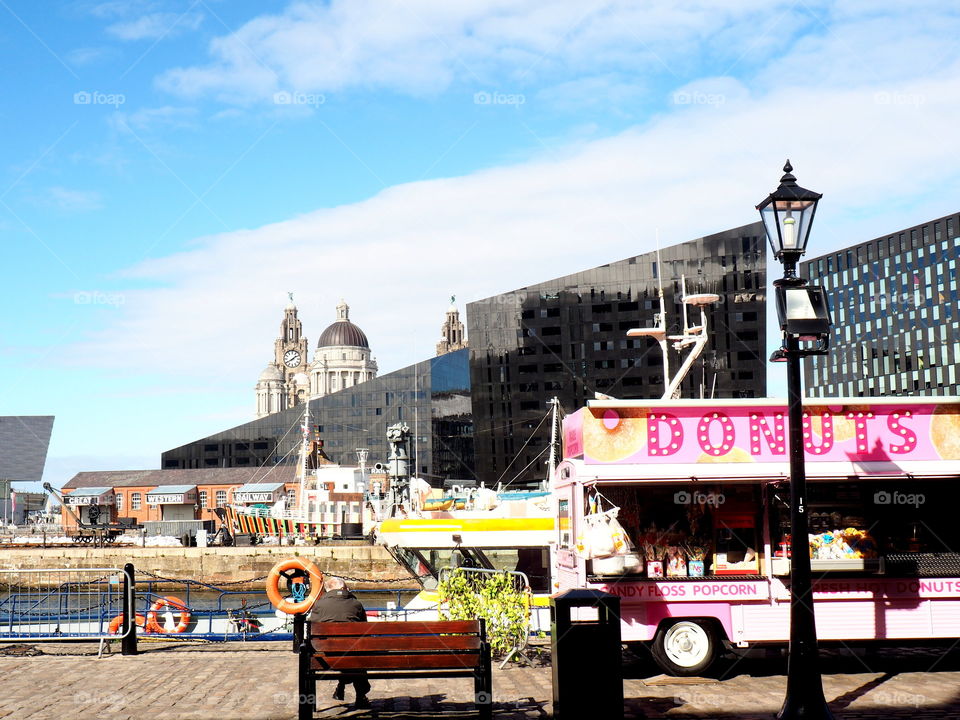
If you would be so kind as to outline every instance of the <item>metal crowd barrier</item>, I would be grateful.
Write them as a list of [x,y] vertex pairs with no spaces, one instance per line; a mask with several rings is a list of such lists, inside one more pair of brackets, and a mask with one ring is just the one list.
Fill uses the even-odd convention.
[[[525,653],[529,642],[529,638],[532,628],[532,599],[531,586],[527,573],[516,571],[461,566],[453,568],[447,567],[440,569],[438,580],[442,582],[452,573],[461,572],[467,575],[486,576],[501,574],[507,575],[511,580],[516,590],[524,595],[525,624],[522,630],[515,639],[515,644],[511,647],[500,665],[500,669],[504,668],[512,658],[519,656],[529,661]],[[496,622],[496,618],[489,618],[487,622]]]
[[123,623],[115,634],[109,631],[110,622],[123,613],[125,594],[128,608],[133,599],[130,578],[123,568],[90,568],[76,569],[49,568],[45,569],[0,569],[0,642],[35,641],[92,640],[123,639],[132,632],[133,623]]

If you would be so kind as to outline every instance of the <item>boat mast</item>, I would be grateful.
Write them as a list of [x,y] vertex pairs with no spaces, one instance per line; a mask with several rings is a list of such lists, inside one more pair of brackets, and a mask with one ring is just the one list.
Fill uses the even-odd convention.
[[557,466],[558,422],[558,412],[559,400],[555,395],[548,403],[551,407],[551,427],[550,450],[547,466],[547,473],[543,489],[549,489],[550,484]]
[[[719,301],[719,295],[704,293],[686,295],[685,276],[681,276],[681,311],[683,315],[683,331],[681,335],[669,336],[668,339],[673,342],[674,349],[681,351],[686,348],[690,349],[675,377],[671,379],[662,399],[678,399],[680,395],[680,385],[704,350],[708,341],[705,306]],[[688,320],[688,308],[691,305],[700,309],[700,324],[696,326],[690,326]]]
[[666,338],[666,329],[667,331],[665,304],[662,280],[663,268],[660,251],[659,227],[656,231],[657,253],[657,272],[659,307],[660,311],[657,320],[656,327],[662,334],[661,336],[658,332],[657,338],[662,350],[662,354],[664,370],[664,382],[665,396],[669,386],[670,370],[670,361]]
[[[656,340],[661,347],[664,369],[664,393],[661,399],[678,399],[682,382],[702,353],[708,341],[705,306],[720,301],[719,295],[708,293],[686,294],[685,276],[681,275],[681,290],[682,334],[669,336],[667,334],[663,288],[658,235],[657,240],[657,273],[660,310],[655,327],[631,329],[627,331],[627,337],[650,337]],[[668,343],[678,352],[690,347],[688,354],[674,376],[670,375]],[[700,324],[690,327],[687,312],[688,304],[700,308]]]
[[305,402],[305,406],[302,429],[302,439],[300,457],[300,486],[298,498],[301,507],[306,507],[304,500],[304,495],[306,487],[306,482],[308,463],[307,459],[309,451],[309,439],[310,435],[309,414],[309,398]]
[[414,379],[415,383],[413,400],[414,404],[414,435],[412,447],[412,454],[413,468],[411,473],[411,477],[418,477],[417,469],[419,464],[418,446],[419,426],[419,409],[418,394],[419,390],[418,375],[418,366],[414,365]]

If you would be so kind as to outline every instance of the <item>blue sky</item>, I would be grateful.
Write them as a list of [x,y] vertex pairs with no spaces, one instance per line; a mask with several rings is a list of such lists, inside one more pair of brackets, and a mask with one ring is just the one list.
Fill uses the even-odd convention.
[[156,467],[161,451],[252,418],[254,382],[270,358],[287,291],[293,291],[312,345],[344,296],[385,373],[430,355],[451,293],[462,303],[652,249],[657,229],[665,245],[755,220],[754,205],[775,186],[788,155],[802,184],[825,193],[810,249],[815,254],[957,210],[960,89],[960,11],[950,2],[524,2],[399,2],[87,1],[42,3],[0,0],[0,240],[3,250],[0,370],[0,414],[56,414],[46,476],[59,484],[80,470]]

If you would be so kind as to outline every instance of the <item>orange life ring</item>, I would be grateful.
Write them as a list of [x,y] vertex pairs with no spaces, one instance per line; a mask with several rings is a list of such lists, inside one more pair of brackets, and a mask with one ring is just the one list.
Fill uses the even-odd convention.
[[[295,558],[282,561],[273,567],[268,575],[266,582],[266,594],[273,605],[279,610],[291,615],[308,612],[315,601],[323,593],[323,574],[312,561],[301,558]],[[286,579],[291,584],[309,579],[310,590],[308,595],[301,602],[293,602],[283,597],[280,587],[281,578]]]
[[[110,621],[108,628],[109,634],[117,634],[120,630],[123,623],[124,616],[122,613],[114,618]],[[143,615],[135,614],[135,625],[141,627],[145,627],[146,621]]]
[[[150,632],[166,634],[181,633],[185,632],[189,624],[191,615],[189,610],[183,601],[173,596],[167,596],[159,599],[153,603],[148,612],[146,618],[146,630]],[[168,608],[174,612],[179,612],[180,616],[180,620],[177,626],[173,630],[168,632],[157,621],[157,613],[164,608]]]

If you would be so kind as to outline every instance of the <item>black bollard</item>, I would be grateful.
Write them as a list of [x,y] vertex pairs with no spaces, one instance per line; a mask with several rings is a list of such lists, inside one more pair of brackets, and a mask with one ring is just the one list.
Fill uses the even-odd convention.
[[122,595],[122,614],[123,618],[122,629],[123,636],[121,642],[122,655],[138,655],[136,628],[135,609],[135,571],[133,563],[126,563],[124,567],[124,577]]

